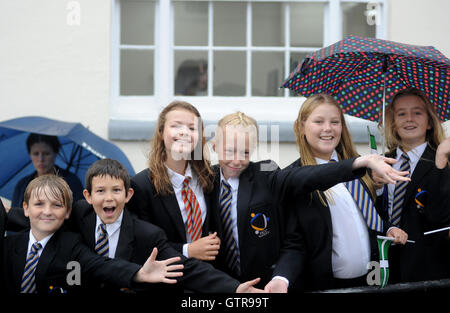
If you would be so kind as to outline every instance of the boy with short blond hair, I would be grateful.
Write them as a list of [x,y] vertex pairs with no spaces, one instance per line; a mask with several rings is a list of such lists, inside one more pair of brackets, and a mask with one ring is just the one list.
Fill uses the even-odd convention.
[[[30,221],[30,229],[6,237],[4,267],[6,287],[9,294],[24,293],[32,293],[47,294],[56,290],[69,292],[83,289],[83,284],[92,280],[104,281],[118,286],[131,287],[138,286],[134,283],[147,282],[159,282],[174,283],[177,281],[170,278],[181,276],[182,265],[169,265],[180,260],[176,258],[165,261],[155,261],[156,252],[142,266],[118,259],[114,260],[97,255],[82,243],[81,235],[62,231],[61,227],[65,220],[69,218],[71,211],[72,193],[66,182],[61,178],[54,175],[43,175],[32,180],[26,188],[23,205],[25,215]],[[79,263],[81,271],[80,275],[81,280],[79,286],[70,286],[67,279],[69,273],[68,264],[74,261]]]

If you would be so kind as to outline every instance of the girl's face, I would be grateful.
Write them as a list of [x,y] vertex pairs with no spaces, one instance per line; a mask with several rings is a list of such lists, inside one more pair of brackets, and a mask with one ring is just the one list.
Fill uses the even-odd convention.
[[214,151],[216,151],[218,155],[220,167],[224,176],[227,180],[232,177],[238,177],[248,166],[250,162],[251,148],[250,138],[251,134],[240,126],[225,126],[221,131],[223,135],[218,137],[217,141],[213,146]]
[[33,144],[30,148],[30,157],[34,167],[36,169],[38,176],[50,173],[54,166],[54,163],[57,155],[53,150],[48,144],[43,142]]
[[403,144],[413,147],[423,144],[426,140],[426,131],[431,128],[429,121],[428,114],[425,107],[425,103],[419,97],[412,95],[404,96],[395,101],[394,108],[394,120],[395,130]]
[[342,132],[342,124],[340,112],[338,108],[332,104],[324,103],[315,108],[311,113],[306,120],[302,122],[303,127],[306,140],[310,147],[314,156],[325,160],[329,160],[334,149],[336,148],[340,141]]
[[183,109],[174,109],[166,114],[166,119],[163,132],[163,139],[168,158],[175,160],[188,160],[191,154],[198,142],[199,136],[199,132],[198,128],[199,120],[197,116],[191,112]]

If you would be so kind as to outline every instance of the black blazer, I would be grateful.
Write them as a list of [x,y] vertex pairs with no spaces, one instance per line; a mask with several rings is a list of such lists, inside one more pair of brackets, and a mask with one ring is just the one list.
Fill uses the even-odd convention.
[[[322,203],[316,192],[313,193],[297,195],[285,200],[286,210],[289,210],[289,215],[286,236],[274,274],[285,277],[290,281],[290,291],[311,290],[322,290],[335,288],[333,279],[332,260],[332,248],[333,228],[329,206]],[[376,235],[381,234],[369,229],[369,236],[371,248],[371,260],[378,260],[378,250],[377,246]],[[338,183],[359,178],[364,175],[359,175],[359,177],[342,177],[334,182],[330,187]],[[300,158],[287,167],[286,169],[301,168]],[[322,179],[327,179],[335,174],[331,172],[321,174]],[[347,160],[335,163],[336,164],[347,162]],[[367,186],[360,180],[363,184],[367,191]],[[347,163],[346,166],[352,166]],[[322,166],[321,164],[314,167]]]
[[[317,166],[297,167],[292,166],[282,170],[271,160],[255,163],[251,162],[246,170],[240,174],[237,205],[237,222],[239,241],[241,272],[240,280],[249,280],[261,276],[261,286],[265,285],[272,277],[272,273],[279,256],[280,247],[284,238],[284,228],[286,213],[284,209],[288,208],[285,203],[280,205],[286,199],[292,199],[292,195],[304,195],[316,189],[325,190],[339,182],[354,179],[366,173],[365,169],[352,171],[353,158],[345,161],[333,164],[326,164]],[[220,176],[219,167],[215,166],[216,177],[215,186],[215,199],[216,208],[214,221],[220,237],[222,238],[223,230],[220,220],[220,208],[219,204],[220,186]],[[218,259],[221,269],[229,272],[223,260],[225,256],[223,244]],[[264,230],[256,232],[252,226],[261,227],[266,226]],[[264,219],[266,219],[267,225],[265,225]]]
[[[181,262],[184,266],[182,278],[177,278],[178,282],[176,285],[158,284],[153,288],[142,290],[147,292],[162,291],[182,291],[180,285],[192,291],[213,293],[222,292],[230,293],[235,291],[239,284],[237,280],[233,279],[224,273],[215,269],[209,264],[190,258],[186,258],[169,245],[164,231],[160,228],[152,224],[136,218],[125,207],[122,222],[120,228],[120,234],[115,257],[138,264],[143,265],[151,253],[154,247],[158,248],[157,260],[161,260],[179,256],[181,257]],[[84,200],[80,200],[74,206],[71,221],[73,225],[81,234],[86,244],[94,251],[95,246],[95,235],[96,215],[93,208]]]
[[[419,161],[407,186],[399,227],[408,233],[408,238],[417,242],[413,244],[409,243],[403,246],[397,245],[391,247],[389,253],[390,269],[390,282],[402,282],[440,279],[450,277],[450,248],[448,238],[448,231],[441,232],[424,236],[424,232],[448,226],[450,222],[450,168],[438,169],[435,165],[435,158],[436,152],[431,147],[427,146]],[[382,203],[384,215],[388,218],[387,193],[387,188],[385,188],[383,195],[377,199],[377,203]],[[419,206],[415,199],[419,191],[426,191],[418,196],[418,200],[424,207]],[[386,155],[395,158],[397,153]]]
[[[131,263],[118,259],[111,259],[99,256],[84,244],[80,235],[74,233],[68,232],[57,231],[50,239],[42,252],[37,265],[35,274],[36,288],[38,294],[48,294],[54,290],[61,288],[69,292],[80,292],[83,288],[83,284],[92,280],[104,281],[118,286],[127,287],[133,286],[133,277],[140,268],[139,265]],[[16,294],[20,293],[21,283],[26,260],[29,237],[29,229],[21,232],[8,236],[5,244],[6,250],[4,262],[4,272],[7,291],[11,294]],[[68,270],[66,265],[72,261],[78,261],[81,266],[81,286],[68,286],[66,279],[72,269]]]
[[[186,232],[179,206],[175,194],[173,193],[166,196],[157,195],[155,188],[150,178],[150,169],[145,169],[134,176],[131,180],[131,186],[134,190],[134,194],[127,206],[131,212],[135,213],[139,218],[149,222],[163,229],[166,234],[170,244],[178,251],[182,253],[183,244],[187,243]],[[209,226],[211,202],[211,194],[204,192],[204,195],[207,208],[206,218],[202,228],[202,236],[208,235],[210,228]]]

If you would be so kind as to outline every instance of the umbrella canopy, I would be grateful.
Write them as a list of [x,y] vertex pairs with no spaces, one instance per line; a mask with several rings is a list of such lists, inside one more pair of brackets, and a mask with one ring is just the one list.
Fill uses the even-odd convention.
[[31,117],[24,117],[0,122],[0,165],[0,196],[11,199],[16,184],[21,178],[34,172],[35,170],[27,151],[26,140],[30,133],[57,136],[61,145],[55,164],[61,168],[66,169],[78,176],[79,180],[84,183],[85,175],[90,165],[99,159],[108,158],[115,159],[121,163],[128,171],[131,176],[135,174],[134,170],[125,154],[114,144],[103,139],[93,133],[79,123],[71,123],[40,117],[33,116]]
[[380,39],[350,36],[328,47],[316,51],[305,58],[283,83],[282,87],[288,88],[306,97],[319,93],[327,93],[334,96],[346,114],[372,121],[378,121],[383,110],[384,100],[387,104],[390,98],[398,91],[411,86],[424,91],[434,105],[440,119],[444,121],[449,120],[450,106],[450,60],[433,47],[408,45]]

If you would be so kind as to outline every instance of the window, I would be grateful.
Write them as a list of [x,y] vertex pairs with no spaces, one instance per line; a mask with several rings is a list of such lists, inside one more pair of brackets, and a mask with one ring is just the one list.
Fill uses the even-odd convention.
[[[223,115],[240,109],[260,121],[285,123],[291,132],[293,117],[297,115],[299,103],[303,100],[288,90],[279,87],[287,76],[305,56],[315,50],[331,44],[350,34],[384,38],[383,13],[385,0],[373,1],[347,0],[247,1],[201,1],[115,0],[113,14],[111,110],[111,124],[118,120],[138,121],[154,121],[161,108],[174,99],[184,99],[197,107],[206,121],[215,122]],[[119,137],[124,135],[123,131],[117,131]]]

